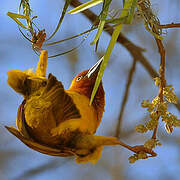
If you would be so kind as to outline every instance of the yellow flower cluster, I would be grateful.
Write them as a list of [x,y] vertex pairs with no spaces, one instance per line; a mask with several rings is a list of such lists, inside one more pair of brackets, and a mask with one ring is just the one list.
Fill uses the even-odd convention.
[[147,112],[148,111],[150,112],[154,110],[154,105],[153,104],[148,101],[150,100],[143,100],[141,104],[141,105],[143,108],[147,108]]
[[166,112],[166,114],[162,115],[162,121],[165,122],[165,128],[168,133],[172,133],[173,129],[173,125],[175,127],[180,127],[180,119],[176,118],[178,117],[169,112]]
[[140,124],[136,126],[136,131],[140,133],[144,133],[148,131],[148,129],[142,124]]
[[[167,111],[168,109],[168,103],[172,103],[176,104],[178,100],[178,99],[174,92],[174,87],[173,89],[172,85],[168,85],[164,88],[163,89],[163,100],[162,97],[160,99],[160,95],[155,97],[151,102],[148,100],[143,100],[141,104],[142,107],[147,109],[147,110],[149,113],[150,120],[143,125],[144,124],[140,124],[136,126],[136,131],[139,133],[145,133],[149,130],[151,131],[157,128],[158,123],[160,118],[165,124],[165,128],[168,133],[172,133],[173,129],[173,127],[180,127],[180,119],[176,118],[178,117]],[[149,139],[144,143],[144,147],[150,150],[154,149],[157,145],[161,145],[161,144],[158,139],[152,138],[150,139]],[[144,159],[148,158],[147,154],[145,153],[141,153],[141,152],[135,154],[129,158],[129,162],[132,163],[133,163],[139,159]],[[160,87],[161,81],[159,77],[156,77],[155,79],[154,77],[155,85]]]
[[[168,103],[172,103],[177,104],[178,99],[174,92],[174,87],[173,89],[172,85],[169,85],[164,88],[163,89],[163,98],[162,100],[162,96],[160,100],[160,95],[155,97],[151,102],[148,100],[143,100],[141,104],[142,107],[147,109],[147,110],[149,113],[150,120],[144,125],[142,124],[137,125],[136,127],[136,131],[140,133],[145,133],[149,130],[153,130],[157,127],[160,118],[165,124],[165,128],[168,133],[172,133],[173,129],[173,127],[180,127],[180,119],[176,118],[178,117],[167,111],[168,109]],[[144,147],[151,150],[154,149],[157,145],[161,145],[161,144],[158,139],[152,138],[150,139],[149,139],[144,143]],[[139,159],[144,159],[148,158],[147,154],[142,152],[135,154],[129,158],[129,162],[132,163],[133,163]],[[154,78],[156,87],[157,86],[160,86],[161,82],[160,78],[159,77],[155,77],[157,78]]]
[[[171,103],[177,103],[178,99],[174,92],[174,88],[172,88],[172,85],[169,85],[164,88],[163,87],[163,91],[164,101],[162,102],[161,103],[160,98],[161,97],[157,96],[151,102],[148,100],[143,100],[141,104],[141,105],[143,108],[147,108],[147,111],[151,113],[149,115],[151,119],[144,125],[142,124],[137,125],[136,127],[136,131],[140,133],[144,133],[148,131],[149,130],[154,130],[154,128],[158,125],[158,121],[161,116],[162,121],[165,122],[165,127],[168,133],[171,133],[173,130],[173,126],[175,127],[180,126],[180,120],[174,115],[168,112],[167,113],[168,107],[168,102]],[[155,77],[157,78],[154,78],[156,87],[157,86],[159,86],[161,82],[159,77]]]
[[158,86],[159,86],[161,81],[159,77],[157,77],[153,79],[155,81],[155,85]]
[[172,88],[172,85],[169,85],[164,88],[163,89],[163,94],[168,102],[171,103],[177,104],[178,100],[178,98],[175,94],[174,92],[174,88]]
[[146,153],[145,152],[141,152],[137,154],[133,154],[135,155],[129,157],[129,163],[134,163],[138,160],[141,159],[147,159],[148,157]]
[[155,139],[149,139],[144,143],[144,147],[149,148],[147,149],[152,149],[156,147],[157,145],[161,146],[161,142],[160,144],[159,140]]

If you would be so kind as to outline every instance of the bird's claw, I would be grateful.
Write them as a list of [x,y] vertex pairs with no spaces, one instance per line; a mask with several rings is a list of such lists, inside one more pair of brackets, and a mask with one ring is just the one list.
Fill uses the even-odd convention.
[[147,156],[147,158],[150,157],[154,157],[158,155],[151,149],[144,147],[144,145],[138,145],[133,147],[132,146],[132,151],[136,153],[137,154],[141,153],[142,152],[150,155],[152,156]]

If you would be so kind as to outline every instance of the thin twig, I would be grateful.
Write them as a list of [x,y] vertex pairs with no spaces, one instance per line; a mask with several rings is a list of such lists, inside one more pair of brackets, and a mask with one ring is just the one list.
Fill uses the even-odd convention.
[[116,132],[116,137],[119,138],[121,129],[122,119],[124,112],[125,106],[127,102],[129,94],[129,91],[132,80],[136,67],[136,62],[137,62],[135,58],[133,61],[133,63],[130,69],[127,81],[126,87],[124,93],[123,100],[121,105],[121,109],[119,114],[117,127]]
[[[144,1],[138,0],[138,9],[139,9],[144,20],[144,24],[146,29],[153,35],[155,40],[157,44],[161,59],[160,62],[160,69],[159,71],[160,75],[160,80],[159,91],[158,95],[160,100],[160,103],[163,103],[164,101],[163,89],[164,89],[166,85],[165,74],[165,49],[164,47],[161,39],[162,31],[163,30],[159,29],[160,21],[158,18],[159,17],[156,17],[151,8],[151,4],[150,0]],[[156,135],[158,127],[158,124],[157,124],[153,132],[152,139],[156,139]],[[159,121],[160,115],[159,111],[158,110],[156,111],[157,117],[157,121]]]
[[163,102],[163,89],[166,85],[165,74],[165,49],[163,45],[162,40],[155,38],[159,51],[161,57],[160,66],[160,77],[161,81],[160,85],[160,89],[159,93],[160,101]]
[[156,139],[156,136],[158,127],[157,125],[154,129],[152,137],[152,139]]
[[180,28],[180,23],[170,23],[172,24],[159,25],[159,28],[165,29],[172,28]]
[[118,143],[117,144],[122,146],[137,154],[141,152],[147,153],[148,154],[152,156],[148,156],[145,158],[151,157],[155,157],[157,154],[151,149],[144,147],[144,145],[131,146],[122,142],[123,141],[118,140]]
[[[155,38],[158,48],[161,58],[160,65],[160,78],[161,82],[159,88],[159,93],[158,95],[160,99],[160,102],[163,103],[164,101],[163,89],[164,89],[166,85],[165,74],[165,49],[163,45],[162,40],[158,39],[155,36]],[[152,139],[156,139],[157,129],[158,129],[158,125],[157,125],[153,132]],[[157,114],[159,114],[158,112],[157,110]],[[159,116],[158,119],[161,117],[158,115]]]

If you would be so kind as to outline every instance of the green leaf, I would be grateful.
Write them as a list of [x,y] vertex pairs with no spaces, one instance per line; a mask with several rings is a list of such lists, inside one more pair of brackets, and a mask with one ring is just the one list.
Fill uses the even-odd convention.
[[123,9],[121,13],[120,18],[125,17],[129,15],[129,12],[132,6],[133,6],[133,2],[136,0],[126,0],[126,1],[124,5]]
[[105,20],[102,21],[101,20],[98,26],[98,30],[96,35],[94,39],[90,44],[91,45],[95,44],[99,39],[102,32],[105,24]]
[[68,7],[71,1],[72,0],[66,0],[66,1],[64,5],[63,10],[61,14],[61,16],[59,20],[58,24],[55,30],[52,34],[46,41],[50,40],[56,33],[58,30],[63,20]]
[[[100,68],[95,84],[92,92],[90,102],[90,106],[92,103],[94,98],[100,83],[105,69],[107,65],[109,59],[115,44],[117,40],[121,30],[123,26],[123,24],[119,24],[121,25],[116,26],[114,30],[109,44],[105,54],[104,57],[104,59],[100,67]],[[130,8],[131,8],[133,1],[134,0],[127,0],[125,3],[125,4],[121,13],[120,18],[122,18],[128,16]]]
[[125,4],[125,0],[123,0],[123,8]]
[[133,0],[132,5],[130,9],[129,14],[126,21],[126,24],[131,24],[132,21],[134,16],[135,10],[137,4],[137,0]]
[[111,24],[119,25],[120,24],[126,24],[126,21],[128,16],[120,18],[114,18],[106,20],[106,23]]
[[96,82],[94,86],[92,94],[91,93],[90,106],[92,104],[93,100],[98,88],[102,78],[104,71],[106,67],[106,62],[104,61],[104,57],[100,58],[103,59],[103,60],[100,66],[100,71],[99,69],[98,75],[96,79]]
[[109,6],[111,2],[111,0],[104,0],[103,7],[100,17],[100,21],[98,26],[98,30],[96,35],[94,39],[91,43],[91,45],[96,44],[99,39],[101,35],[104,28],[105,22],[106,22],[106,18],[108,14]]
[[18,13],[20,14],[21,8],[22,6],[23,10],[23,14],[27,16],[31,16],[32,9],[31,11],[29,0],[21,0],[20,4],[19,5]]
[[31,19],[27,16],[14,13],[10,12],[8,12],[7,15],[8,16],[11,18],[19,25],[23,28],[25,29],[29,29],[21,23],[18,19],[19,18],[20,19],[24,19],[29,20]]
[[108,62],[110,56],[116,42],[120,32],[122,28],[122,24],[118,25],[115,29],[113,33],[109,44],[107,50],[105,54],[104,59],[101,65],[96,81],[92,92],[90,101],[90,105],[92,104],[93,100],[98,88],[102,78],[103,74]]
[[97,5],[98,4],[103,2],[103,0],[92,0],[79,6],[73,9],[68,12],[70,14],[75,14],[90,8]]

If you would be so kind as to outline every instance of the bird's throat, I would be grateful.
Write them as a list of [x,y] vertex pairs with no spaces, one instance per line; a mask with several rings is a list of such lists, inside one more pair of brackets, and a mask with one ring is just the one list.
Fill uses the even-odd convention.
[[[104,111],[105,101],[105,93],[103,87],[102,82],[101,82],[98,89],[96,94],[95,96],[92,104],[96,112],[97,112],[98,119],[100,122]],[[84,95],[89,98],[90,101],[91,96],[94,86],[94,85],[90,86],[85,86],[80,88],[72,89],[79,93]]]

